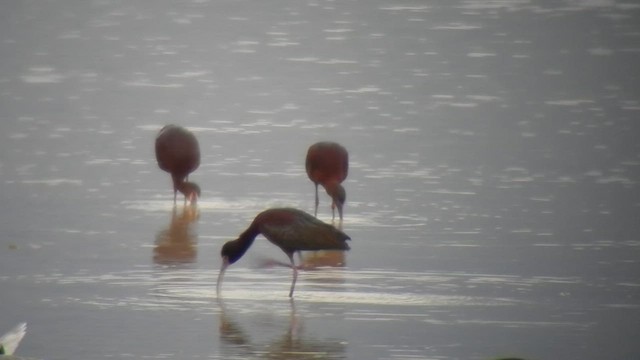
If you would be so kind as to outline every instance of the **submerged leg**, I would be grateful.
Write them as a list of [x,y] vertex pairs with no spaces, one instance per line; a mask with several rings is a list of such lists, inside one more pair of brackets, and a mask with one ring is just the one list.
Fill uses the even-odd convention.
[[293,253],[289,253],[291,254],[287,254],[289,258],[291,263],[291,267],[293,271],[293,278],[290,290],[289,297],[292,297],[294,290],[295,285],[297,280],[298,271],[293,258]]

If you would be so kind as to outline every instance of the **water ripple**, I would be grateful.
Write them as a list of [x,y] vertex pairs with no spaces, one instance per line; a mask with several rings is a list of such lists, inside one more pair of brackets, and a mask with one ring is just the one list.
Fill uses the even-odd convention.
[[[361,270],[353,271],[340,268],[321,268],[317,270],[300,272],[295,300],[304,303],[348,305],[441,307],[446,308],[512,306],[526,304],[529,300],[503,296],[505,292],[499,297],[486,296],[467,290],[481,286],[487,288],[512,288],[514,293],[529,292],[538,287],[561,286],[586,286],[580,278],[510,276],[489,274],[443,273],[426,273],[380,270]],[[38,283],[47,283],[67,286],[92,284],[110,287],[147,288],[147,294],[117,298],[99,296],[84,298],[67,298],[66,301],[102,307],[129,306],[136,309],[155,310],[169,309],[184,310],[197,306],[208,308],[217,297],[215,287],[218,271],[193,269],[142,269],[98,275],[79,274],[75,275],[51,274],[35,275],[34,280]],[[253,301],[258,293],[261,301],[280,301],[285,298],[291,278],[290,271],[285,269],[256,271],[256,269],[238,268],[227,273],[221,294],[225,300]],[[626,283],[619,286],[630,286]]]

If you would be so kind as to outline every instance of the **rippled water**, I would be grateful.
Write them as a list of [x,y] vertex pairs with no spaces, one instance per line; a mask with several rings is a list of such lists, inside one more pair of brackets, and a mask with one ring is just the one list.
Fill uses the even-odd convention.
[[[640,353],[635,334],[640,330],[640,201],[637,195],[640,175],[639,101],[640,5],[615,0],[351,1],[80,1],[5,1],[0,7],[0,332],[26,320],[30,329],[17,353],[21,356],[52,359],[150,358],[155,359],[492,359],[511,356],[526,359],[635,359]],[[287,299],[292,270],[264,265],[287,258],[262,238],[226,273],[221,299],[215,293],[221,244],[237,236],[260,210],[280,205],[313,211],[313,186],[304,173],[304,155],[310,143],[328,139],[344,143],[351,155],[343,230],[352,237],[350,253],[305,253],[294,300]],[[172,207],[170,178],[156,167],[152,143],[156,132],[167,122],[188,126],[199,139],[203,156],[200,168],[190,177],[204,189],[197,208]],[[319,218],[331,222],[328,197],[322,192]]]

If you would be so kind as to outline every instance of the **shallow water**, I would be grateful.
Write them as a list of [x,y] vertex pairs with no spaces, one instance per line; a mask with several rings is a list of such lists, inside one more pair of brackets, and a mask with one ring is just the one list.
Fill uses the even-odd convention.
[[[229,1],[64,1],[4,2],[0,6],[0,332],[26,320],[30,327],[17,355],[51,359],[149,358],[214,359],[491,359],[510,356],[526,359],[631,359],[640,355],[636,334],[640,331],[640,201],[637,195],[640,175],[639,108],[640,6],[612,0],[514,1]],[[352,237],[351,252],[306,254],[293,301],[287,297],[292,274],[288,268],[263,266],[267,261],[288,259],[262,238],[226,274],[220,299],[215,291],[221,245],[239,234],[260,210],[288,205],[313,212],[313,186],[304,173],[304,155],[309,144],[326,138],[345,144],[351,155],[343,230]],[[155,133],[166,123],[179,123],[192,129],[201,143],[202,165],[190,178],[203,188],[197,209],[172,206],[169,176],[156,167],[152,146]],[[328,197],[322,192],[318,217],[331,223]]]

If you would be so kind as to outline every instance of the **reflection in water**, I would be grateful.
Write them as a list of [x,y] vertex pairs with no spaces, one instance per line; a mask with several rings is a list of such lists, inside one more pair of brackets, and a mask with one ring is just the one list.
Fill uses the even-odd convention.
[[[220,297],[218,302],[220,309],[220,337],[223,344],[229,345],[229,353],[236,355],[240,352],[244,355],[268,359],[346,359],[346,353],[345,342],[336,340],[322,339],[313,339],[305,337],[301,319],[297,314],[294,300],[290,299],[290,309],[289,322],[283,335],[279,337],[274,341],[269,341],[265,344],[254,343],[238,322],[233,320]],[[277,329],[270,328],[270,333]],[[269,324],[272,328],[274,324]]]
[[301,262],[300,267],[307,270],[322,267],[344,267],[346,264],[345,255],[345,251],[325,250],[310,252],[304,253],[301,257]]
[[[346,252],[339,250],[320,250],[318,251],[298,252],[298,262],[297,269],[307,271],[320,270],[329,267],[341,268],[346,266]],[[327,283],[336,284],[346,282],[341,273],[332,272],[329,276],[311,277],[307,277],[307,281],[326,285]],[[262,258],[259,263],[259,267],[264,268],[268,268],[276,266],[286,267],[291,268],[290,264],[273,259],[267,258]]]
[[196,246],[197,240],[197,234],[191,229],[191,224],[198,220],[199,216],[199,211],[197,207],[193,206],[185,206],[179,214],[177,209],[174,205],[169,227],[160,231],[156,234],[155,246],[153,252],[153,260],[155,264],[163,265],[181,263],[191,263],[195,262],[197,255],[197,250]]
[[343,229],[343,219],[341,218],[336,221],[335,217],[333,220],[332,218],[332,222],[331,224],[338,229],[342,231]]

